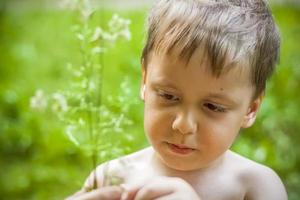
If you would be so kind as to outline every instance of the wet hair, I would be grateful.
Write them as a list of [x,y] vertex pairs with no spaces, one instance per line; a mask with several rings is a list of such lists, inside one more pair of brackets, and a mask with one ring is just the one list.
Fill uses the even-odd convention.
[[174,53],[176,48],[176,56],[188,62],[194,53],[199,48],[203,48],[208,56],[210,64],[211,71],[214,76],[218,77],[233,67],[247,67],[250,74],[250,81],[255,87],[255,98],[265,90],[266,81],[272,74],[279,59],[280,43],[280,34],[267,3],[262,0],[159,0],[154,5],[148,17],[148,32],[145,46],[142,53],[142,59],[146,67],[151,53],[166,54]]

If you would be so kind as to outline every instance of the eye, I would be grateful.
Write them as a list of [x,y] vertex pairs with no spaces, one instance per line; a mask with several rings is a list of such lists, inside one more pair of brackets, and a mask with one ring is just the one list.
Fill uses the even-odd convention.
[[226,112],[226,108],[223,107],[212,103],[204,103],[204,106],[208,109],[214,112]]
[[158,96],[162,97],[164,100],[171,101],[178,101],[179,99],[180,98],[172,94],[159,90],[158,92]]

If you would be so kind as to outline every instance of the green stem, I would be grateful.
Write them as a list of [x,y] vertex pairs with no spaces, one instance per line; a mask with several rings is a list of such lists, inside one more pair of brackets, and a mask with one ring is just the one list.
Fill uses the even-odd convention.
[[[94,72],[100,76],[97,76],[97,80],[99,88],[96,92],[95,94],[96,96],[96,111],[95,119],[98,125],[101,125],[101,117],[100,113],[97,112],[99,109],[99,112],[102,105],[102,97],[103,79],[103,74],[104,66],[103,57],[103,53],[100,53],[99,58],[99,72],[98,74],[96,69]],[[93,154],[93,159],[95,166],[97,163],[97,150],[99,139],[100,134],[101,136],[102,131],[100,128],[98,131],[96,135],[95,136],[94,144],[95,146]],[[96,171],[95,169],[94,178],[94,185],[96,184],[97,186]],[[101,39],[100,38],[99,45],[101,45],[105,41]],[[102,12],[101,13],[100,19],[103,19]],[[103,45],[104,47],[104,44]]]
[[[97,187],[97,174],[96,169],[97,161],[96,146],[94,130],[94,123],[95,117],[93,112],[94,106],[93,99],[93,93],[89,94],[91,83],[93,80],[94,69],[91,56],[89,55],[88,46],[88,42],[85,37],[85,39],[82,43],[80,49],[80,51],[83,57],[83,61],[84,73],[87,81],[87,85],[84,89],[85,97],[87,104],[87,119],[89,139],[92,145],[92,169],[95,169],[94,174],[94,179],[92,187],[92,189],[96,189]],[[89,30],[88,21],[83,24],[82,30],[83,28],[83,33],[82,33],[86,38],[87,32]]]

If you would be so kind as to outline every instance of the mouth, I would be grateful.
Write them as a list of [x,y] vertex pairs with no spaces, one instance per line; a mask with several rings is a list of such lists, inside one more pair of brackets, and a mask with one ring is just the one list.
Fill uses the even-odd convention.
[[171,152],[182,155],[186,155],[191,153],[195,151],[195,149],[188,147],[184,145],[175,144],[169,143],[167,141],[167,144],[169,148],[171,151]]

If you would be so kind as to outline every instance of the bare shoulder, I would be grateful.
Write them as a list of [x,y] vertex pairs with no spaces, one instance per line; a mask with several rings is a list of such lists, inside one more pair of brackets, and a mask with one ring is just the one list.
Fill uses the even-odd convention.
[[127,181],[127,179],[140,168],[148,162],[147,159],[150,156],[146,156],[153,152],[152,148],[149,147],[125,156],[114,159],[97,166],[96,170],[93,170],[88,177],[85,182],[83,188],[91,188],[96,182],[97,188],[111,185],[117,185]]
[[263,200],[267,199],[278,200],[286,200],[288,199],[286,191],[284,186],[281,180],[274,170],[268,167],[246,158],[233,152],[230,152],[232,158],[235,162],[233,163],[238,163],[238,175],[241,181],[245,188],[246,194],[246,200]]

